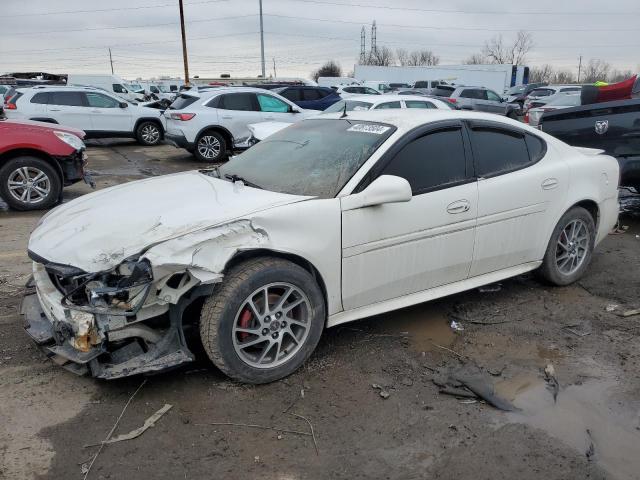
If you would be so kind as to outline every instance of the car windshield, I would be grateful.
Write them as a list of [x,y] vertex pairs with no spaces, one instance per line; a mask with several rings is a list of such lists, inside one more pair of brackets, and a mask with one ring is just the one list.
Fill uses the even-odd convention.
[[266,138],[218,169],[221,178],[236,176],[264,189],[288,194],[329,198],[335,197],[348,181],[366,161],[395,130],[393,126],[380,123],[346,119],[309,119],[292,125]]
[[559,106],[577,106],[581,105],[581,96],[573,94],[574,95],[562,95],[548,102],[546,105]]
[[344,111],[346,103],[346,111],[359,111],[368,110],[372,108],[373,103],[359,100],[342,100],[335,103],[326,109],[325,108],[324,113],[331,113],[340,112]]
[[534,89],[529,95],[529,96],[534,97],[542,97],[551,95],[555,93],[556,93],[555,90],[547,88],[540,88],[538,89]]
[[170,88],[167,87],[162,85],[158,85],[157,88],[163,93],[171,93],[171,92]]

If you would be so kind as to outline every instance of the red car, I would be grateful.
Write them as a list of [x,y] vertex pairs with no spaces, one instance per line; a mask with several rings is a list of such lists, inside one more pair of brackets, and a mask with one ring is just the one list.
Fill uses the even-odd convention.
[[11,207],[17,210],[32,210],[49,208],[62,199],[62,188],[83,179],[92,186],[91,178],[84,172],[86,157],[83,131],[63,126],[40,122],[9,120],[0,120],[0,197]]

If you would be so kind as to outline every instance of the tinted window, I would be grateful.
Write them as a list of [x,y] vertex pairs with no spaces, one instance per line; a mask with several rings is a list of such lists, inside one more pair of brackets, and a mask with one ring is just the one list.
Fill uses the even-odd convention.
[[264,94],[258,94],[257,96],[261,111],[266,112],[279,112],[284,113],[289,112],[290,109],[288,104],[273,96]]
[[39,104],[47,104],[48,102],[49,93],[43,92],[41,92],[34,95],[31,100],[30,103]]
[[500,97],[495,93],[492,91],[487,90],[486,93],[488,101],[489,100],[499,102],[501,101],[501,97]]
[[150,92],[153,93],[160,93],[159,89],[155,86],[150,86]]
[[538,161],[543,158],[546,152],[546,145],[544,141],[538,137],[530,134],[526,134],[526,143],[531,163],[534,163]]
[[414,88],[429,88],[429,82],[427,81],[416,81],[414,85]]
[[358,93],[358,91],[357,87],[346,87],[342,90],[345,92],[350,93]]
[[178,96],[172,103],[169,108],[173,110],[181,110],[194,103],[199,98],[189,95],[183,95]]
[[383,103],[378,105],[373,109],[392,109],[401,108],[401,104],[399,100],[395,102],[391,102]]
[[540,97],[547,96],[554,94],[555,92],[554,90],[546,88],[538,88],[531,91],[530,96],[536,97]]
[[476,164],[477,174],[483,177],[487,177],[527,166],[530,162],[530,159],[524,134],[518,132],[493,128],[479,127],[481,128],[473,128],[471,137],[472,141],[472,147]]
[[229,110],[246,111],[258,111],[254,103],[254,94],[250,93],[236,93],[234,94],[226,94],[221,96],[218,104],[218,108]]
[[70,106],[84,106],[84,97],[83,93],[79,92],[67,92],[55,91],[50,93],[49,104],[57,105]]
[[433,95],[438,96],[450,97],[451,93],[456,89],[453,87],[441,86],[437,86],[433,91]]
[[127,93],[127,90],[120,84],[113,84],[112,87],[114,92],[119,93]]
[[460,93],[460,97],[462,98],[477,99],[485,99],[486,95],[484,90],[474,89],[465,89]]
[[308,101],[318,100],[318,99],[322,98],[322,96],[318,90],[314,89],[304,89],[303,92],[303,100]]
[[372,88],[366,87],[362,87],[363,93],[370,94],[378,95],[381,93],[376,90]]
[[283,89],[282,91],[278,91],[278,93],[289,100],[293,101],[297,101],[301,100],[300,89],[295,88],[291,88],[289,89]]
[[119,108],[120,102],[112,98],[102,94],[96,93],[91,93],[87,92],[86,95],[87,100],[90,107],[101,108]]
[[431,109],[435,109],[436,107],[432,102],[417,100],[405,100],[405,104],[407,108],[414,108]]
[[394,175],[404,178],[410,183],[413,193],[417,194],[437,187],[462,181],[466,178],[465,167],[465,158],[462,134],[459,127],[430,133],[414,140],[404,147],[383,170],[381,174]]

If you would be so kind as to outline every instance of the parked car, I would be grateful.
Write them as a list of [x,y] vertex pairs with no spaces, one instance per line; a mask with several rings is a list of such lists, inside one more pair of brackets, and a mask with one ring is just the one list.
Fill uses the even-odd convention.
[[219,87],[205,92],[189,93],[185,92],[178,97],[164,113],[166,121],[166,139],[179,148],[184,148],[193,153],[198,160],[212,162],[220,161],[226,158],[229,151],[248,147],[250,137],[249,124],[265,121],[276,121],[293,123],[318,112],[302,109],[285,98],[272,91],[247,87]]
[[550,85],[537,88],[530,92],[525,99],[523,107],[523,114],[531,108],[535,108],[540,107],[561,95],[569,93],[580,93],[583,87],[579,85]]
[[[448,97],[444,97],[450,102],[465,110],[475,110],[507,116],[511,118],[517,118],[519,111],[519,106],[505,102],[498,94],[493,91],[483,87],[464,86],[462,87],[457,87],[451,91]],[[436,90],[443,89],[440,85]]]
[[144,101],[144,91],[141,85],[137,85],[127,86],[127,82],[117,75],[89,74],[69,74],[67,80],[67,86],[86,86],[98,88],[103,90],[122,99],[134,102],[140,102]]
[[510,88],[503,97],[504,100],[509,103],[517,103],[521,109],[523,108],[525,99],[526,99],[527,95],[537,88],[542,87],[547,85],[547,83],[529,83],[531,84],[519,85]]
[[346,86],[341,86],[336,89],[336,92],[343,98],[356,95],[380,95],[381,92],[371,87],[360,85],[344,85]]
[[553,285],[567,285],[580,279],[588,268],[594,249],[608,234],[618,218],[617,186],[618,164],[612,157],[579,150],[519,122],[484,113],[447,110],[411,111],[393,110],[322,114],[288,127],[217,168],[156,177],[108,188],[65,204],[43,218],[29,239],[29,255],[33,262],[33,289],[22,300],[27,330],[55,361],[77,372],[108,379],[162,370],[195,360],[182,331],[199,332],[201,343],[212,362],[229,377],[248,383],[272,382],[293,373],[310,357],[325,328],[475,288],[533,270]]
[[410,84],[406,83],[393,83],[393,82],[388,84],[391,89],[391,91],[396,91],[400,89],[405,89],[413,87]]
[[302,108],[314,110],[323,110],[340,100],[340,96],[334,89],[327,87],[301,86],[290,86],[277,88],[272,90]]
[[[640,194],[640,99],[633,99],[592,104],[545,112],[540,119],[540,128],[545,132],[571,145],[596,149],[601,149],[618,160],[620,167],[620,185],[634,187]],[[616,179],[612,179],[612,183],[617,183]]]
[[537,127],[542,116],[546,112],[560,109],[569,108],[581,105],[581,94],[572,93],[560,95],[548,102],[544,106],[529,109],[524,118],[524,122],[533,127]]
[[13,96],[5,103],[6,117],[13,119],[22,119],[61,124],[83,130],[86,134],[86,138],[125,137],[136,138],[141,145],[150,146],[159,144],[163,137],[164,132],[160,117],[160,110],[143,106],[128,102],[101,89],[90,87],[41,86],[29,88],[19,88]]
[[362,81],[361,85],[372,88],[381,93],[387,93],[391,92],[391,88],[387,82],[377,81]]
[[84,132],[76,129],[39,122],[12,120],[0,120],[0,197],[12,208],[18,210],[26,210],[45,209],[51,207],[61,199],[63,187],[84,179],[91,184],[91,178],[83,171],[86,163],[84,139]]
[[[323,114],[343,112],[385,109],[403,109],[407,108],[422,109],[443,109],[448,110],[456,108],[448,102],[434,98],[416,98],[412,96],[406,97],[390,94],[382,95],[364,95],[353,98],[348,98],[340,101],[334,104],[323,112]],[[281,122],[262,122],[248,125],[251,135],[249,144],[254,145],[276,132],[291,125],[291,123]]]

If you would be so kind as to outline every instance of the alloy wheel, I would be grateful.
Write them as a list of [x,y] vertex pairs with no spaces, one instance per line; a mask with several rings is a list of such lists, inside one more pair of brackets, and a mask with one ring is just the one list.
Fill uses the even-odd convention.
[[160,133],[159,128],[155,125],[151,124],[147,124],[142,128],[141,132],[141,136],[144,141],[149,144],[153,144],[157,142],[160,137]]
[[585,222],[579,219],[574,219],[567,224],[561,232],[558,239],[556,249],[556,264],[559,272],[566,276],[571,275],[577,271],[582,265],[587,255],[590,243],[590,237],[589,230]]
[[17,200],[29,205],[37,204],[45,200],[51,194],[51,181],[44,171],[34,167],[24,166],[12,171],[8,178],[8,188],[11,195]]
[[257,289],[243,301],[235,317],[232,331],[233,345],[236,353],[244,363],[256,368],[273,368],[283,364],[292,358],[300,349],[306,340],[310,330],[311,306],[306,294],[297,287],[288,283],[272,283]]
[[205,135],[200,138],[197,146],[199,154],[204,158],[209,159],[214,159],[218,157],[220,153],[221,149],[221,145],[219,140],[215,137],[210,135]]

